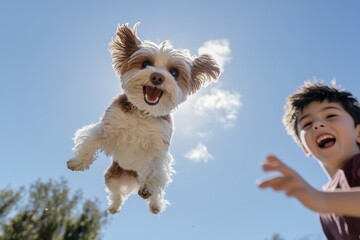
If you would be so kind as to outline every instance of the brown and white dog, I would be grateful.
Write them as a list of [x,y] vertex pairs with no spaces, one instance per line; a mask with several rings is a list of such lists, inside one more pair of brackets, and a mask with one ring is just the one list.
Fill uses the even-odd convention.
[[112,162],[105,174],[106,191],[108,192],[109,212],[114,213],[120,211],[121,206],[130,194],[137,192],[140,196],[148,201],[150,211],[155,214],[163,211],[169,203],[164,199],[165,188],[171,181],[171,177],[174,172],[173,167],[173,159],[169,151],[170,143],[173,127],[171,112],[188,98],[187,96],[196,92],[205,84],[217,80],[220,74],[220,68],[214,59],[206,53],[193,58],[187,50],[174,49],[168,40],[159,44],[149,41],[141,41],[137,35],[138,22],[132,29],[126,24],[119,26],[117,30],[115,39],[110,42],[109,47],[112,57],[113,67],[120,78],[124,93],[116,97],[106,111],[99,123],[88,125],[76,131],[74,138],[73,156],[67,163],[68,168],[72,170],[86,170],[95,159],[97,152],[101,151],[112,158]]

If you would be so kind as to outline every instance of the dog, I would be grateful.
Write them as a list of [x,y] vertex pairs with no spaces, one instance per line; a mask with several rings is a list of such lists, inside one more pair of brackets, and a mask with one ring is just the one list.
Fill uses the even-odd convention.
[[98,152],[102,152],[107,156],[112,158],[112,163],[105,172],[105,182],[110,213],[119,212],[124,201],[132,194],[137,193],[148,202],[149,210],[155,214],[162,213],[169,204],[165,197],[165,189],[172,180],[174,159],[169,152],[170,142],[173,130],[172,112],[191,95],[207,84],[216,81],[220,75],[220,69],[216,61],[209,55],[191,56],[188,50],[182,49],[174,49],[169,41],[165,41],[159,44],[149,41],[141,41],[137,34],[138,22],[131,28],[126,24],[118,26],[115,37],[109,44],[113,67],[120,79],[123,92],[114,99],[98,123],[86,126],[76,131],[74,139],[73,157],[67,162],[67,166],[70,170],[81,171],[88,169],[96,157]]

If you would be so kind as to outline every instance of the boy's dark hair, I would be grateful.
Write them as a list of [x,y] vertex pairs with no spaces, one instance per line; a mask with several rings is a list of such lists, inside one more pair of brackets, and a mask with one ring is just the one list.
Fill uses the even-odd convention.
[[285,111],[283,119],[283,123],[289,135],[291,135],[296,142],[301,145],[298,129],[298,119],[299,115],[303,110],[307,106],[314,101],[321,102],[325,100],[332,102],[339,103],[343,107],[345,111],[349,113],[353,119],[356,127],[360,122],[360,105],[356,98],[349,92],[344,90],[337,87],[335,83],[328,85],[319,82],[313,81],[306,81],[299,89],[288,97],[285,106]]

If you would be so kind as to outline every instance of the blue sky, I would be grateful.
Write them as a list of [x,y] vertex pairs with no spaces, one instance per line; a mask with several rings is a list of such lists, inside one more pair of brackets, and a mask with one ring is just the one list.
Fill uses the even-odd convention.
[[104,189],[103,172],[111,161],[101,154],[87,172],[71,172],[65,166],[72,153],[72,138],[76,129],[98,120],[113,97],[121,91],[119,81],[112,67],[108,46],[118,24],[140,22],[138,33],[141,39],[155,41],[170,40],[175,48],[188,48],[193,55],[210,48],[223,64],[223,73],[218,83],[207,87],[191,98],[175,112],[175,130],[171,144],[171,152],[176,161],[175,169],[177,173],[167,190],[167,198],[172,204],[163,214],[155,216],[149,212],[144,201],[134,194],[129,198],[120,213],[110,218],[110,224],[101,232],[104,240],[113,240],[122,238],[143,239],[268,239],[276,232],[287,240],[325,239],[317,215],[305,208],[295,200],[270,190],[260,191],[254,182],[263,175],[260,166],[266,154],[275,154],[296,170],[312,185],[319,189],[328,180],[315,160],[306,157],[285,131],[281,122],[285,98],[306,80],[315,78],[327,82],[335,79],[339,85],[359,96],[360,56],[359,1],[310,1],[261,0],[207,1],[66,1],[15,1],[0,1],[1,56],[0,61],[1,158],[0,188],[8,186],[16,188],[39,180],[66,178],[72,190],[82,189],[86,198],[99,198],[102,209],[106,208],[106,193]]

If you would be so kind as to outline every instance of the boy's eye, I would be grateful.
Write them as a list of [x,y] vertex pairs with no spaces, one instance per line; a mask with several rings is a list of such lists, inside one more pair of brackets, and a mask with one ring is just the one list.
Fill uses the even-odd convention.
[[313,123],[311,122],[306,122],[303,126],[302,128],[304,129],[308,127]]
[[151,66],[151,65],[150,61],[146,60],[142,62],[141,68],[143,69],[147,67],[147,66]]
[[327,119],[330,119],[336,117],[338,115],[333,114],[329,114],[327,117]]

